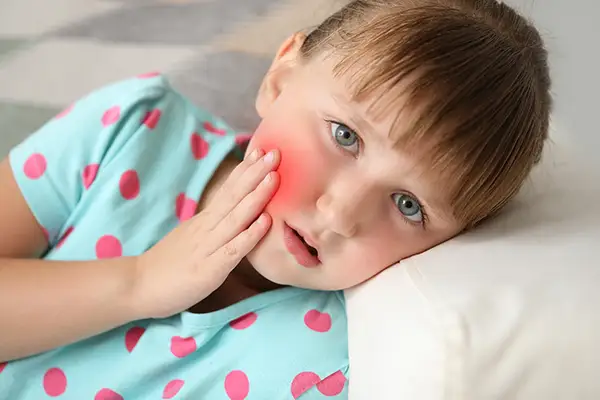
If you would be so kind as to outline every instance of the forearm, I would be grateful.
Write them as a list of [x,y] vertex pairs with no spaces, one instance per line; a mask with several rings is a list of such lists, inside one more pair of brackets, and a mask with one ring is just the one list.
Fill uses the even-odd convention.
[[134,275],[134,258],[124,258],[96,261],[67,262],[30,259],[0,259],[0,362],[23,357],[42,352],[104,332],[138,318],[132,306],[132,290]]

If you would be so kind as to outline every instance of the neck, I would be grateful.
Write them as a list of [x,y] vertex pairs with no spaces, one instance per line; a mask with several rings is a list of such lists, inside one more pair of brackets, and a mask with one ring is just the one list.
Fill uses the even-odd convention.
[[234,279],[241,285],[250,290],[254,290],[256,293],[260,293],[283,287],[282,286],[268,280],[258,273],[247,259],[244,257],[237,267],[233,270],[228,279]]
[[217,311],[239,302],[255,295],[282,287],[281,286],[269,281],[256,272],[256,271],[245,257],[232,272],[221,286],[200,302],[188,310],[193,313],[207,313]]

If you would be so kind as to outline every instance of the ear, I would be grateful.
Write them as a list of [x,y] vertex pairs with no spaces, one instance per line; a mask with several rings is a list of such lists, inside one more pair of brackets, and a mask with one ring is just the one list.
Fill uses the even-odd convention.
[[283,89],[298,64],[299,51],[307,36],[302,33],[296,33],[286,39],[279,48],[270,67],[261,84],[255,104],[259,116],[263,118],[269,108],[277,98]]

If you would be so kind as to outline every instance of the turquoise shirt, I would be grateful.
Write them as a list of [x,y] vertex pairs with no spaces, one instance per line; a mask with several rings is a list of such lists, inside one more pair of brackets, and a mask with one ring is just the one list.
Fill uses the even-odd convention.
[[[50,121],[11,152],[9,158],[15,176],[23,195],[47,237],[50,246],[44,258],[51,260],[84,260],[141,254],[162,238],[181,221],[191,217],[210,178],[229,152],[242,152],[240,146],[248,135],[237,135],[221,120],[196,107],[171,87],[161,75],[145,75],[107,86],[84,97]],[[347,325],[343,294],[339,292],[316,291],[287,287],[254,296],[224,309],[206,314],[180,313],[169,318],[137,321],[88,339],[35,356],[0,364],[0,399],[21,400],[39,400],[51,398],[76,400],[161,399],[257,400],[347,398],[348,378]]]

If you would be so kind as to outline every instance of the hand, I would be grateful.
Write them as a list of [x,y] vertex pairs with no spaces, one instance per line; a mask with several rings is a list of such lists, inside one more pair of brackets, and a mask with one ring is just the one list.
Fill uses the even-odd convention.
[[135,313],[142,318],[160,318],[167,317],[187,309],[201,301],[222,285],[229,274],[266,234],[272,224],[270,216],[262,212],[278,186],[278,174],[274,170],[280,161],[280,153],[275,150],[264,156],[262,151],[256,150],[236,167],[205,209],[173,230],[159,242],[136,259],[133,295]]

